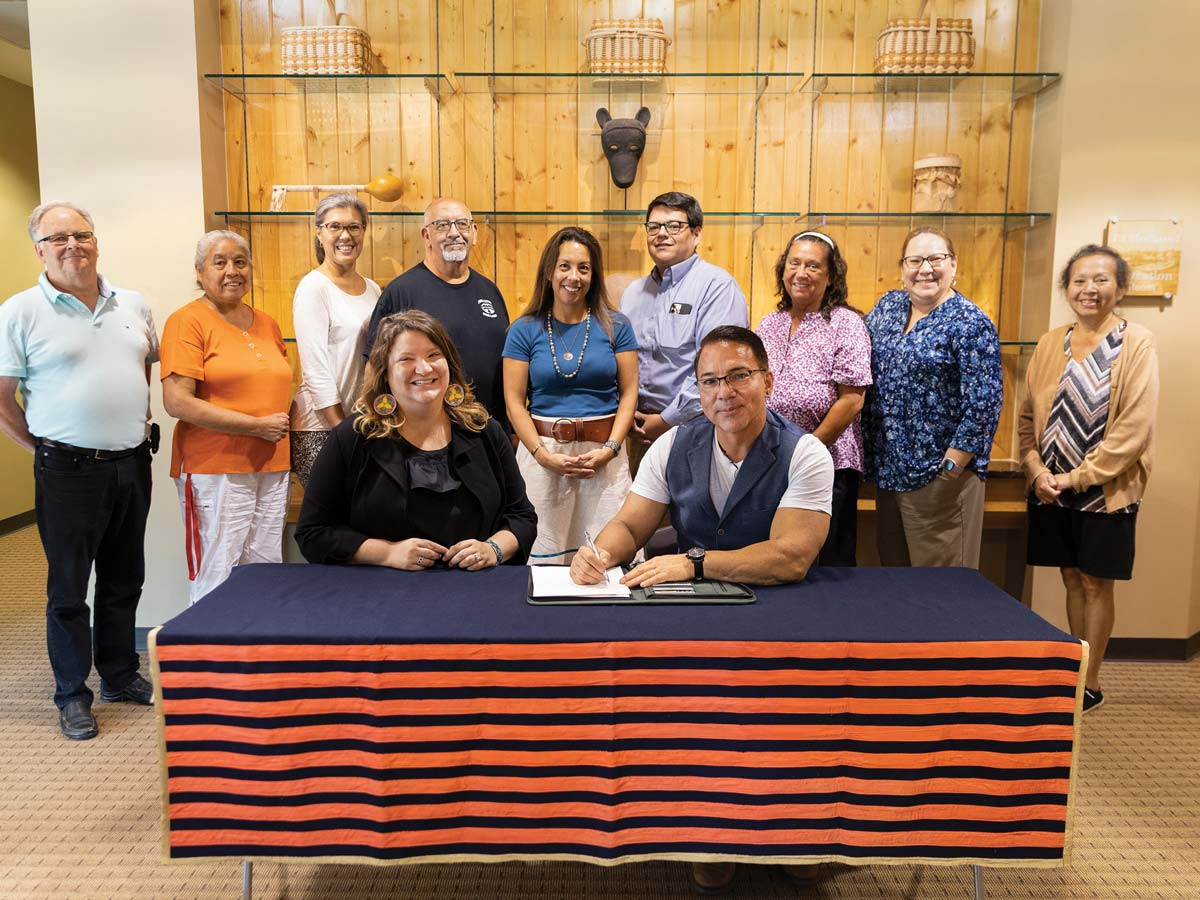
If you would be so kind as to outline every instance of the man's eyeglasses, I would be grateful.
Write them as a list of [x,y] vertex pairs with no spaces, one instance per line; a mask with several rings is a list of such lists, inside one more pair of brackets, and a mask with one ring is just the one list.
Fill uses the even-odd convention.
[[474,220],[469,218],[463,218],[454,220],[444,219],[435,220],[429,223],[427,227],[439,234],[447,234],[452,226],[456,228],[460,234],[464,234],[475,225]]
[[944,253],[925,256],[908,256],[902,257],[901,262],[904,267],[909,270],[918,270],[927,262],[934,268],[939,268],[948,260],[953,258],[952,254]]
[[664,229],[668,235],[674,236],[678,235],[685,229],[690,228],[689,223],[675,220],[665,222],[648,222],[644,223],[644,228],[648,236],[653,237],[658,235]]
[[72,233],[62,233],[51,235],[39,239],[34,243],[39,243],[47,242],[57,247],[66,246],[71,238],[74,238],[77,244],[86,244],[91,243],[95,237],[94,231],[80,231]]
[[353,223],[345,224],[337,222],[323,223],[320,227],[325,228],[330,234],[335,235],[341,234],[344,231],[353,237],[361,236],[365,230],[364,226],[359,223]]
[[698,379],[698,384],[701,390],[708,391],[715,391],[723,381],[735,390],[743,387],[754,374],[768,372],[767,368],[757,368],[755,369],[738,369],[723,376],[708,376]]

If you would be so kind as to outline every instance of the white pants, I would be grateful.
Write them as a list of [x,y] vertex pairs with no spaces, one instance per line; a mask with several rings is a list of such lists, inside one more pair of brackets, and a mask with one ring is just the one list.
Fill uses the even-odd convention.
[[[601,467],[591,479],[569,479],[540,466],[522,443],[517,449],[517,461],[526,485],[527,495],[538,515],[537,538],[531,551],[530,564],[564,564],[570,562],[579,546],[585,543],[584,531],[588,530],[594,539],[619,510],[630,490],[631,480],[627,454],[621,453]],[[560,442],[548,436],[539,438],[548,451],[576,456],[596,449],[600,444],[586,441]]]
[[[226,580],[235,565],[247,563],[278,563],[282,561],[282,540],[290,493],[290,472],[269,472],[237,474],[182,474],[175,479],[183,512],[189,571],[189,604],[195,603]],[[192,502],[191,511],[188,504],[189,482]]]

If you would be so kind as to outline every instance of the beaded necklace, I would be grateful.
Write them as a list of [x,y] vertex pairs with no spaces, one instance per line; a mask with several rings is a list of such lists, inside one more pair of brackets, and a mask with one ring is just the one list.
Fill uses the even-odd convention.
[[585,331],[582,346],[579,352],[578,361],[574,370],[570,373],[564,373],[559,366],[554,341],[552,312],[547,312],[547,330],[553,365],[556,372],[560,377],[570,379],[576,377],[579,373],[590,334],[590,322],[591,314],[589,309],[584,318]]

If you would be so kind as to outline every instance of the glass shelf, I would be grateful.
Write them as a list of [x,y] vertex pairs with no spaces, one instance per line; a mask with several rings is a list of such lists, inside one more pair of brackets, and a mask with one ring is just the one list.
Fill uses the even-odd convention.
[[312,75],[262,74],[218,74],[204,74],[206,80],[239,99],[252,96],[373,93],[382,95],[421,94],[435,96],[451,94],[453,89],[445,77],[437,74]]
[[[1047,212],[1011,212],[881,213],[875,212],[722,211],[706,211],[705,224],[757,224],[771,222],[795,222],[813,226],[879,226],[902,223],[1001,224],[1006,232],[1029,228],[1050,220],[1051,214]],[[628,222],[636,224],[644,220],[645,210],[639,208],[584,211],[547,210],[473,211],[473,215],[480,224],[513,224],[523,222],[547,223]],[[220,210],[213,213],[228,220],[312,219],[313,211],[238,211]],[[420,219],[424,213],[417,211],[371,211],[372,219]]]
[[805,90],[820,95],[837,94],[879,94],[909,96],[924,94],[979,94],[1008,96],[1014,100],[1037,94],[1060,80],[1060,73],[990,73],[882,75],[874,73],[813,73]]
[[582,95],[647,94],[714,96],[725,95],[785,94],[800,91],[807,80],[803,72],[764,73],[745,72],[667,73],[662,75],[630,74],[489,72],[458,72],[447,76],[464,94],[485,93],[496,95]]
[[878,94],[908,96],[927,94],[973,94],[1002,95],[1017,99],[1036,94],[1061,80],[1059,72],[880,75],[873,73],[831,73],[685,72],[660,75],[514,72],[485,72],[477,71],[441,74],[293,75],[278,73],[240,74],[206,74],[203,78],[235,96],[300,95],[311,93],[338,93],[425,94],[440,96],[457,92],[508,95],[562,95],[663,94],[667,95],[788,94],[799,92],[821,95],[848,94]]

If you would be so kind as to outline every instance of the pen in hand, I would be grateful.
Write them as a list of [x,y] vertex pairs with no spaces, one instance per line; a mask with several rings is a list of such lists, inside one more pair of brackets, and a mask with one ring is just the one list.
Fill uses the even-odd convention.
[[601,575],[601,581],[607,584],[607,572],[603,567],[602,559],[598,550],[588,530],[584,530],[584,537],[585,541],[595,560],[591,567]]

